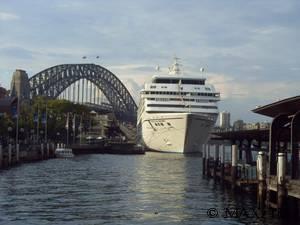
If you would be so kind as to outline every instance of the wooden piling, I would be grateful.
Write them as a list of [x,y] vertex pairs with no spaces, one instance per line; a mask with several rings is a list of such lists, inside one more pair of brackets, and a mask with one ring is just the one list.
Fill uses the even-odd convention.
[[202,164],[202,175],[205,175],[206,173],[206,146],[208,145],[204,144],[202,147],[202,154],[203,152],[202,157],[203,155]]
[[258,152],[257,161],[257,178],[258,182],[257,195],[257,207],[262,210],[264,210],[265,206],[266,194],[266,177],[267,165],[266,156],[265,152],[261,151]]
[[237,162],[238,150],[238,146],[235,144],[233,144],[231,149],[232,161],[231,174],[232,188],[234,189],[236,185],[237,171]]
[[19,150],[20,145],[18,144],[16,144],[16,163],[18,163],[20,158],[20,148]]
[[12,163],[12,144],[9,144],[8,149],[8,165],[9,167]]
[[0,170],[2,168],[3,164],[3,149],[1,144],[0,146]]
[[46,156],[47,160],[49,158],[50,154],[50,143],[47,143]]
[[225,180],[224,179],[225,171],[225,147],[224,143],[221,147],[221,172],[220,170],[221,174],[221,181]]
[[213,176],[215,180],[217,177],[217,170],[219,162],[219,145],[217,144],[215,144],[215,148],[214,161],[214,165]]
[[41,147],[41,159],[44,159],[44,144],[42,142]]
[[209,178],[210,174],[210,144],[207,144],[207,150],[206,157],[207,155],[206,160],[206,164],[205,162],[206,168],[206,174]]
[[287,193],[286,186],[286,154],[284,153],[278,153],[277,156],[277,207],[282,211],[280,212],[284,212],[284,208],[286,204],[285,205]]

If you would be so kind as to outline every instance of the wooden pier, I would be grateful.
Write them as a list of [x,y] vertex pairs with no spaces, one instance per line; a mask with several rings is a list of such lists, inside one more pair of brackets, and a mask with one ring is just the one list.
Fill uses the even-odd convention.
[[103,154],[145,154],[145,150],[141,147],[136,145],[134,142],[114,141],[109,140],[101,143],[93,144],[78,144],[70,146],[70,148],[72,148],[74,154]]
[[0,169],[8,168],[17,165],[28,162],[36,161],[41,160],[45,160],[50,158],[54,158],[55,145],[56,144],[52,143],[43,144],[45,143],[36,145],[32,145],[16,144],[18,145],[8,144],[8,145],[4,147],[0,144]]
[[[299,217],[300,213],[300,170],[299,166],[300,148],[300,96],[297,96],[257,108],[253,112],[272,117],[273,119],[270,130],[250,130],[214,133],[210,143],[203,147],[203,175],[216,179],[229,184],[233,189],[250,190],[255,191],[257,198],[257,205],[259,209],[272,208],[280,211],[282,215],[286,215],[289,217]],[[231,156],[229,160],[225,161],[225,148],[226,144]],[[253,158],[253,152],[256,152],[256,159]],[[210,149],[213,148],[213,156]]]

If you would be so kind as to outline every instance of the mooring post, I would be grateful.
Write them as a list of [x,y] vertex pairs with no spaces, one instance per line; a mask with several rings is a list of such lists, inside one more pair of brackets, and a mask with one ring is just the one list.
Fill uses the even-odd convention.
[[8,149],[8,165],[10,166],[12,162],[12,144],[9,144]]
[[54,153],[56,149],[55,148],[55,143],[52,143],[51,156],[52,158],[54,155]]
[[225,145],[223,144],[221,148],[221,178],[222,182],[224,180],[225,168]]
[[219,144],[215,144],[215,148],[214,161],[214,167],[213,174],[215,180],[217,176],[217,170],[219,162]]
[[2,168],[3,162],[3,149],[1,144],[0,146],[0,170]]
[[283,213],[284,213],[285,203],[287,193],[286,186],[286,154],[284,153],[278,153],[277,158],[277,206],[279,210]]
[[236,185],[237,173],[237,161],[238,151],[238,147],[235,143],[233,146],[232,144],[232,150],[231,148],[232,156],[232,163],[231,172],[232,184],[232,188],[234,189]]
[[210,144],[207,144],[207,151],[206,166],[206,174],[209,178],[210,174]]
[[266,173],[267,167],[266,156],[265,152],[261,151],[258,152],[257,161],[257,178],[258,182],[257,199],[257,205],[259,209],[264,210],[265,206],[266,194]]
[[205,175],[206,173],[205,169],[206,171],[206,146],[208,145],[205,144],[203,145],[202,146],[202,157],[203,155],[202,164],[203,164],[202,167],[202,175]]
[[49,158],[50,152],[50,143],[47,143],[46,156],[47,160]]
[[19,163],[20,159],[20,146],[19,142],[16,146],[16,162]]
[[41,159],[44,159],[44,144],[42,142],[41,147]]

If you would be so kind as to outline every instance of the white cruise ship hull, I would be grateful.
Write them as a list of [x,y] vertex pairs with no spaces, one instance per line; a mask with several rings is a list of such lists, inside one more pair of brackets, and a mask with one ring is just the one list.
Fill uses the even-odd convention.
[[215,121],[210,119],[204,115],[193,113],[148,113],[144,112],[142,117],[138,125],[138,135],[145,147],[149,150],[172,153],[196,153],[201,151],[201,146],[206,143],[209,137],[209,133],[214,125]]

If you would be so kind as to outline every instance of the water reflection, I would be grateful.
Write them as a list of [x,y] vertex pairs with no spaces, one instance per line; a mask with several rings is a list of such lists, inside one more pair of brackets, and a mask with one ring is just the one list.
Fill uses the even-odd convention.
[[[227,207],[244,207],[251,208],[255,207],[254,200],[245,195],[235,195],[228,189],[223,189],[219,184],[215,184],[212,180],[203,179],[201,170],[202,166],[202,159],[197,156],[187,156],[176,154],[147,153],[146,155],[137,156],[107,155],[89,155],[76,157],[70,160],[55,159],[21,166],[0,172],[0,224],[144,224],[220,224],[263,224],[263,220],[258,220],[254,218],[247,218],[237,219],[229,218],[225,219],[220,216],[214,219],[207,217],[207,209],[214,208],[221,210]],[[279,224],[277,220],[268,218],[266,223]]]

